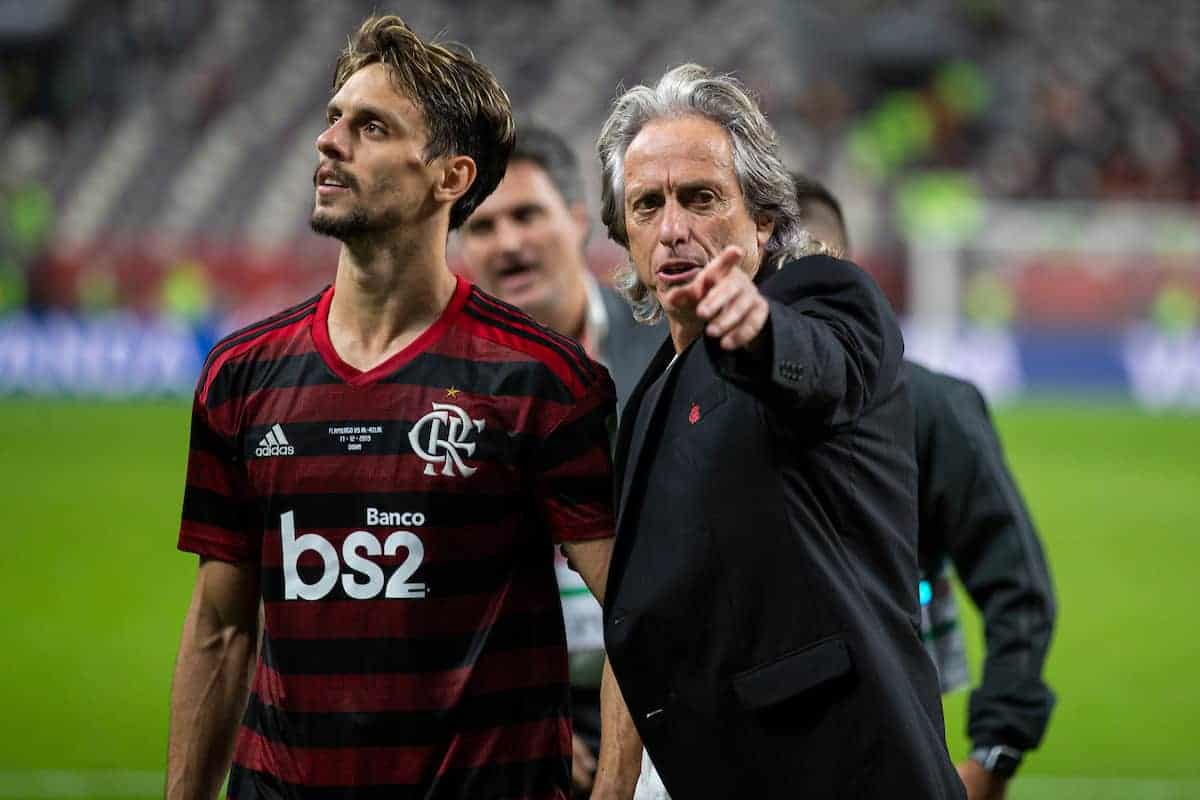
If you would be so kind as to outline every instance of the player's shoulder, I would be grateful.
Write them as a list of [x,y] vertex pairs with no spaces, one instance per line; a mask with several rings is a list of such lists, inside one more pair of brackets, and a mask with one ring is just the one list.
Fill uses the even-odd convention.
[[566,389],[575,400],[598,391],[612,392],[612,381],[605,368],[590,358],[578,342],[539,323],[520,309],[495,297],[472,284],[463,311],[474,323],[471,328],[473,334],[510,351],[519,359],[537,362],[546,367],[547,380],[553,380]]
[[985,435],[991,428],[989,408],[981,391],[969,380],[927,368],[905,359],[904,366],[918,428],[939,431],[942,436],[972,442]]
[[799,299],[813,293],[825,293],[850,290],[866,293],[875,298],[882,298],[882,291],[875,280],[860,266],[849,260],[822,253],[783,259],[773,268],[759,274],[756,278],[764,292],[783,300]]
[[965,404],[982,408],[985,404],[982,393],[975,384],[966,379],[929,368],[906,358],[903,363],[913,395],[918,400],[929,404],[938,405],[948,404],[956,406]]
[[202,401],[206,397],[214,381],[222,374],[238,368],[256,363],[258,356],[273,345],[293,336],[296,328],[307,324],[316,312],[322,298],[328,290],[328,286],[322,291],[290,307],[256,321],[222,337],[210,349],[204,363],[197,386],[197,393]]

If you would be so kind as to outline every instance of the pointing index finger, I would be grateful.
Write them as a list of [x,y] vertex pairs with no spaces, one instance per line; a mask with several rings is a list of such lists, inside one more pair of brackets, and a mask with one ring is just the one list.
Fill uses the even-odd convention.
[[743,249],[734,245],[730,245],[723,249],[706,267],[704,271],[714,283],[729,274],[743,256]]
[[698,276],[696,282],[700,291],[698,299],[702,298],[714,286],[729,274],[742,257],[743,253],[742,249],[731,244],[725,248],[707,264]]

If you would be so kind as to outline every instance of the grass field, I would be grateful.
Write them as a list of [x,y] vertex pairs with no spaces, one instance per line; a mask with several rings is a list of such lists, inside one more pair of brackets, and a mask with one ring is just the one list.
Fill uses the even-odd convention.
[[[4,529],[3,574],[9,598],[0,621],[3,671],[0,686],[0,797],[152,797],[161,794],[170,672],[196,560],[175,550],[189,411],[183,404],[99,405],[31,402],[0,402],[0,501]],[[1116,406],[1025,405],[998,414],[1009,457],[1043,534],[1060,598],[1060,621],[1047,672],[1060,702],[1042,749],[1031,756],[1009,796],[1015,799],[1200,798],[1200,621],[1200,417],[1150,415]],[[948,697],[946,709],[951,747],[956,758],[964,755],[965,695]],[[972,643],[977,643],[977,622],[969,618]]]

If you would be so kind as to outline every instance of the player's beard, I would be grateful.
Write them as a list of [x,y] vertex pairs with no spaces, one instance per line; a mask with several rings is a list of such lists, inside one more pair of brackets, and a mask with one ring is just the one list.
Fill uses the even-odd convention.
[[[316,234],[328,236],[346,242],[371,236],[395,227],[399,222],[399,213],[394,209],[376,210],[373,214],[364,205],[356,203],[349,211],[341,212],[319,206],[314,207],[310,220],[310,227]],[[385,179],[371,187],[371,197],[385,197],[394,192],[394,186],[392,181]],[[360,183],[350,176],[339,173],[337,177],[344,183],[349,191],[359,196]],[[314,172],[314,186],[316,183],[316,176]]]
[[394,228],[399,221],[396,213],[371,214],[359,204],[346,212],[339,214],[319,207],[314,210],[310,220],[310,228],[319,235],[329,236],[344,242],[361,239]]
[[310,227],[316,234],[328,236],[344,242],[350,240],[359,238],[371,232],[374,228],[369,217],[364,209],[360,207],[355,207],[348,214],[334,215],[323,209],[315,209],[310,219]]

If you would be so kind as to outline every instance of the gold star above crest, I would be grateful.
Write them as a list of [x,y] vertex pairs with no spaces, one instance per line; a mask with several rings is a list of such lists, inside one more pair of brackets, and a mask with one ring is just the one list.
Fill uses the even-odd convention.
[[451,388],[446,389],[446,398],[452,399],[457,397],[460,391],[460,390],[454,387],[449,387]]

